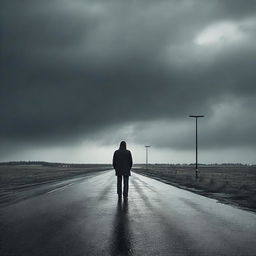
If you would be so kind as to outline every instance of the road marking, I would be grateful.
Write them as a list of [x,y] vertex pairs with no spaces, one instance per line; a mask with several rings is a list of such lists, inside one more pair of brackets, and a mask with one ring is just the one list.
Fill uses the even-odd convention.
[[69,187],[75,183],[71,183],[69,184],[68,184],[64,186],[57,188],[47,192],[47,194],[52,193],[57,191],[61,191]]

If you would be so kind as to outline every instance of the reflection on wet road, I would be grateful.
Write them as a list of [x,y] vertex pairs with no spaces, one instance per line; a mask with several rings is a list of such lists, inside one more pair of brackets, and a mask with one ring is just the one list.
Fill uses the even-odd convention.
[[111,249],[110,251],[112,256],[121,255],[133,255],[132,244],[133,244],[132,237],[130,229],[128,206],[128,200],[117,200],[117,204],[116,211],[113,224],[113,231],[112,235],[113,241],[109,244],[111,245]]
[[47,188],[45,193],[5,207],[0,208],[0,255],[34,256],[47,255],[47,256],[66,255],[74,256],[83,255],[108,255],[112,256],[125,255],[208,255],[255,255],[256,247],[255,241],[256,235],[256,215],[230,206],[221,204],[214,200],[179,189],[152,179],[133,173],[130,179],[130,189],[128,201],[118,200],[116,192],[116,178],[113,170],[71,182],[67,185],[57,189]]

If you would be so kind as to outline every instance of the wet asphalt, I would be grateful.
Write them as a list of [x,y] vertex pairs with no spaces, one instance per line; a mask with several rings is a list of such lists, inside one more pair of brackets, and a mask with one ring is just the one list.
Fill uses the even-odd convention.
[[130,179],[129,199],[118,201],[116,191],[116,178],[112,170],[69,181],[63,185],[54,187],[45,185],[43,193],[35,195],[30,190],[31,197],[16,203],[0,208],[0,256],[63,256],[110,255],[114,256],[121,255],[160,255],[219,256],[223,255],[232,256],[256,256],[256,214],[227,205],[222,204],[214,200],[163,183],[156,180],[133,173]]

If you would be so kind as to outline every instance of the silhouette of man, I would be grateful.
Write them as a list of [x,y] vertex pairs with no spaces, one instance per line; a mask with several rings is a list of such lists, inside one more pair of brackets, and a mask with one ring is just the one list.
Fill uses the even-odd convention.
[[132,156],[130,151],[126,149],[126,142],[122,141],[118,150],[115,151],[113,157],[113,166],[115,170],[117,178],[117,192],[119,199],[121,199],[122,193],[122,180],[123,182],[123,195],[125,199],[128,197],[129,181],[129,176],[131,175],[130,171],[133,164]]

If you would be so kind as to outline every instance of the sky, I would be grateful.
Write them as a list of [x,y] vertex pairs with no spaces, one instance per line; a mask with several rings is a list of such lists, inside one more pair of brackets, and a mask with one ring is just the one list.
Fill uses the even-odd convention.
[[145,145],[149,145],[149,163],[195,163],[195,120],[187,116],[193,114],[206,115],[198,120],[199,163],[219,163],[236,162],[256,164],[256,70],[256,0],[133,0],[129,1],[111,0],[23,0],[0,0],[1,37],[0,134],[0,161],[23,160],[37,160],[80,163],[111,163],[114,150],[118,148],[121,140],[126,141],[136,163],[145,163]]

